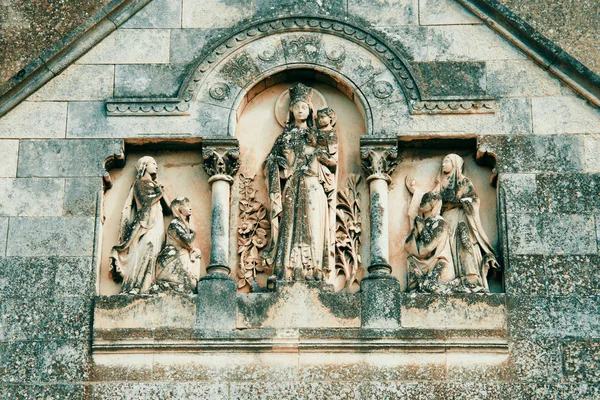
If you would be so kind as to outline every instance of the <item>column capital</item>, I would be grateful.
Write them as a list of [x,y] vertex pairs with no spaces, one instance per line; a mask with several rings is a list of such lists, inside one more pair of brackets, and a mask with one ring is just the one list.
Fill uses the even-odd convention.
[[235,175],[238,171],[240,162],[239,161],[240,152],[238,139],[230,136],[216,137],[203,139],[202,144],[203,168],[209,176],[209,183],[219,180],[225,180],[231,184]]
[[362,163],[362,167],[367,176],[367,182],[377,179],[384,180],[389,183],[392,181],[390,176],[393,172],[398,162],[398,138],[395,136],[390,136],[370,137],[364,136],[360,138],[360,150]]

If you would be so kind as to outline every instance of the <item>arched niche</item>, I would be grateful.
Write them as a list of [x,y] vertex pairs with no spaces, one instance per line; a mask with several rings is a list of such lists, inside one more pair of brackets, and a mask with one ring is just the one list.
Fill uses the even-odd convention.
[[219,124],[212,123],[211,127],[220,126],[223,130],[212,134],[235,134],[239,111],[248,95],[265,82],[284,71],[309,70],[321,72],[340,85],[340,90],[346,90],[365,113],[366,134],[396,134],[398,130],[394,115],[408,113],[416,101],[420,100],[419,92],[409,65],[395,52],[374,36],[359,29],[342,22],[316,18],[303,19],[285,19],[256,25],[241,31],[225,41],[193,68],[181,87],[178,97],[198,108],[208,104],[222,108],[228,118],[219,115]]
[[[344,190],[348,178],[351,174],[360,175],[360,136],[365,135],[367,130],[366,116],[368,112],[356,98],[352,88],[324,73],[314,69],[299,69],[288,70],[266,77],[249,90],[238,103],[235,115],[236,122],[234,134],[239,141],[241,158],[240,168],[232,189],[231,218],[232,224],[230,258],[235,264],[232,274],[239,280],[238,230],[241,226],[242,218],[240,212],[240,179],[254,177],[253,188],[257,190],[256,199],[268,208],[268,195],[262,165],[277,138],[284,129],[276,119],[275,108],[277,100],[281,94],[296,83],[300,82],[312,87],[322,95],[329,106],[335,110],[337,117],[336,131],[339,140],[338,189]],[[362,177],[359,186],[362,210],[361,216],[362,236],[362,259],[367,261],[368,253],[368,189]],[[344,283],[342,277],[336,277],[334,273],[327,281],[335,286],[336,290],[342,289]],[[266,274],[260,274],[259,283],[264,286],[266,280]],[[241,291],[248,291],[250,287],[243,287]],[[357,286],[351,290],[358,290]]]

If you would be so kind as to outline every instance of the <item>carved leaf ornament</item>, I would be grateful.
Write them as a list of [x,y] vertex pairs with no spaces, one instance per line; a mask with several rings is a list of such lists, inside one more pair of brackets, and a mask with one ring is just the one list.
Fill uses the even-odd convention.
[[264,271],[264,267],[260,252],[268,243],[268,236],[270,228],[270,223],[267,217],[267,211],[263,203],[257,201],[255,197],[257,192],[253,185],[255,177],[247,177],[240,173],[239,194],[240,192],[239,209],[238,248],[239,263],[238,276],[238,289],[242,289],[246,286],[253,288],[256,284],[256,278],[257,274]]
[[357,174],[353,174],[348,177],[345,189],[337,192],[336,218],[336,275],[343,274],[345,277],[345,287],[349,288],[358,282],[358,275],[362,268],[361,257],[361,222],[360,195],[358,191],[358,185],[362,177]]

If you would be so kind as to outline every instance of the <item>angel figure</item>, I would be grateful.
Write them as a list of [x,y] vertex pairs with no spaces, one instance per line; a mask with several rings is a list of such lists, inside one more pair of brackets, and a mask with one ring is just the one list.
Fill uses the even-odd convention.
[[126,201],[121,217],[119,245],[113,247],[110,256],[110,274],[117,283],[122,282],[121,293],[126,294],[147,294],[154,281],[156,260],[164,242],[163,207],[161,203],[166,203],[163,186],[156,181],[158,169],[156,161],[151,156],[144,156],[138,160],[136,166],[137,174]]
[[171,202],[171,210],[174,217],[167,230],[167,237],[165,246],[158,256],[156,271],[156,275],[157,285],[159,289],[171,289],[178,292],[182,292],[193,293],[196,289],[197,284],[200,276],[200,263],[201,253],[199,249],[194,246],[194,241],[196,237],[196,233],[190,228],[190,221],[192,213],[191,205],[189,199],[185,197],[178,197]]

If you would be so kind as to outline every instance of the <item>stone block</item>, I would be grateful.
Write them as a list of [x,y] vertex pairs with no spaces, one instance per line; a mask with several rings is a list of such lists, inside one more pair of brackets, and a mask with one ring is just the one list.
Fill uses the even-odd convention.
[[21,142],[19,156],[18,177],[81,177],[102,176],[105,172],[104,164],[106,159],[114,155],[123,155],[123,140],[56,140],[48,141],[26,140]]
[[418,20],[419,0],[388,0],[384,1],[368,0],[348,0],[348,15],[357,17],[371,25],[380,26],[386,26],[416,25],[420,22]]
[[64,138],[66,129],[67,102],[34,102],[26,101],[21,103],[0,119],[0,138]]
[[476,357],[470,352],[463,352],[457,351],[448,353],[446,366],[449,380],[459,382],[482,382],[495,383],[507,380],[509,372],[509,356],[508,352],[492,351],[479,350]]
[[9,256],[92,256],[93,251],[94,227],[94,218],[13,218],[10,222],[6,255]]
[[559,382],[562,377],[561,352],[561,344],[556,340],[549,339],[531,340],[526,339],[524,340],[514,340],[509,343],[510,363],[510,380],[552,382]]
[[[8,228],[9,219],[0,217],[0,257],[4,256],[6,252],[6,244],[7,240]],[[1,289],[0,293],[2,293]]]
[[595,221],[593,215],[563,214],[542,214],[542,238],[549,254],[594,254],[598,252],[597,241],[595,233]]
[[482,24],[481,20],[456,1],[452,0],[419,0],[419,25],[446,25],[469,24]]
[[[153,366],[153,355],[143,354],[94,354],[92,364],[90,368],[90,380],[99,382],[124,381],[151,381],[153,378],[152,370]],[[182,375],[168,380],[187,380]]]
[[550,96],[558,96],[561,91],[561,86],[560,81],[545,70],[530,60],[514,60],[506,61],[503,60],[499,61],[489,61],[486,63],[487,67],[487,95],[494,97],[527,97]]
[[279,17],[296,16],[317,15],[323,17],[331,16],[346,17],[346,3],[342,0],[309,0],[305,1],[301,0],[254,0],[252,6],[253,18],[258,19],[266,17]]
[[53,297],[86,296],[90,294],[91,288],[91,258],[54,258],[38,257],[34,258],[24,257],[11,257],[7,258],[0,258],[0,292],[4,298],[22,298],[37,297],[46,298]]
[[536,176],[535,174],[500,174],[498,183],[499,189],[505,195],[506,212],[511,214],[531,212],[535,212],[539,210]]
[[235,281],[229,277],[222,274],[216,274],[204,277],[198,284],[198,290],[196,316],[196,328],[202,330],[234,330],[236,327],[236,297],[237,285]]
[[0,204],[0,215],[5,216],[20,216],[24,217],[47,216],[58,216],[62,215],[62,211],[64,180],[52,178],[0,178],[0,191],[3,195],[3,200]]
[[216,43],[225,38],[228,32],[228,29],[173,29],[171,33],[170,62],[177,64],[188,64],[204,56],[210,51],[212,43]]
[[0,177],[16,177],[18,155],[19,141],[17,140],[0,140],[0,152],[3,156],[3,161],[0,165]]
[[9,383],[18,383],[22,385],[24,383],[40,381],[41,375],[39,368],[40,342],[4,342],[0,344],[0,382]]
[[127,383],[120,382],[116,383],[99,383],[94,385],[94,399],[100,400],[157,399],[168,399],[191,400],[199,399],[224,400],[228,399],[228,385],[221,383],[195,382],[147,383]]
[[548,298],[537,296],[507,296],[508,327],[511,337],[523,339],[528,338],[533,338],[541,336],[547,336],[555,320],[550,313],[550,306]]
[[229,28],[244,20],[250,19],[252,12],[252,4],[250,0],[233,1],[231,0],[209,0],[201,2],[193,0],[183,0],[183,9],[182,28],[200,28],[204,29],[223,28]]
[[[480,114],[476,120],[476,131],[480,134],[526,135],[531,133],[531,110],[530,99],[514,98],[502,98],[497,100],[498,108],[498,112],[491,114]],[[468,118],[471,117],[467,115],[462,118]]]
[[262,352],[255,353],[239,352],[233,357],[228,353],[180,354],[155,354],[153,358],[154,362],[152,366],[152,376],[154,380],[163,381],[211,381],[244,382],[252,381],[263,382],[279,382],[294,381],[298,379],[298,354],[288,353],[274,353]]
[[401,43],[397,47],[414,61],[476,61],[499,60],[525,60],[526,56],[502,37],[485,25],[442,25],[440,26],[398,27],[381,27],[376,30],[381,32],[395,44]]
[[444,61],[442,62],[421,62],[412,64],[417,79],[421,84],[420,91],[422,98],[426,99],[445,98],[473,98],[485,96],[486,92],[486,64],[483,62],[462,62]]
[[122,29],[137,29],[135,28],[146,29],[175,28],[181,28],[181,0],[155,0],[152,1],[139,11],[122,25],[119,27]]
[[41,381],[46,382],[52,382],[87,381],[89,374],[89,362],[88,358],[89,348],[89,344],[87,340],[85,341],[49,341],[41,342],[38,357],[40,368]]
[[[426,381],[443,380],[447,379],[447,356],[439,353],[411,353],[405,354],[394,352],[376,354],[372,353],[364,356],[364,360],[366,364],[366,374],[360,378],[355,377],[348,380],[383,381],[391,383],[395,381]],[[333,376],[331,380],[336,380]]]
[[361,282],[361,328],[394,329],[399,327],[401,322],[401,313],[400,284],[393,276],[386,276],[379,278],[375,276],[366,276]]
[[507,214],[508,244],[510,253],[515,255],[530,254],[542,254],[546,252],[547,248],[546,242],[542,238],[543,227],[539,215],[535,214]]
[[279,281],[276,293],[270,293],[240,294],[237,298],[237,329],[244,328],[268,327],[279,328],[321,328],[330,327],[343,328],[359,326],[359,296],[348,294],[327,292],[322,289],[320,284],[307,284],[300,281],[290,285]]
[[524,339],[551,337],[556,338],[570,337],[575,338],[592,338],[600,336],[600,309],[597,296],[570,297],[566,296],[552,297],[521,296],[517,297],[508,297],[507,302],[509,322],[509,329],[511,336]]
[[588,104],[585,100],[572,96],[553,96],[551,97],[538,97],[532,99],[533,127],[533,133],[537,135],[559,134],[582,133],[600,133],[600,110]]
[[563,296],[574,295],[583,296],[600,294],[600,270],[598,267],[600,264],[600,255],[559,255],[557,256],[547,256],[543,258],[544,267],[546,272],[546,282],[548,295],[553,296]]
[[600,172],[600,157],[597,155],[600,154],[600,137],[588,135],[586,135],[584,139],[584,151],[585,155],[584,160],[584,172]]
[[64,205],[63,207],[65,216],[95,216],[98,197],[102,192],[103,188],[102,178],[66,178],[65,183]]
[[160,98],[169,97],[177,97],[179,88],[185,77],[187,70],[187,65],[179,64],[137,64],[133,65],[115,65],[115,97],[156,97]]
[[[208,133],[198,121],[201,115],[204,118],[202,122],[217,121],[228,118],[228,111],[218,107],[211,108],[199,103],[190,111],[191,116],[180,116],[176,118],[162,118],[139,116],[106,117],[105,102],[76,102],[70,104],[67,128],[67,138],[109,138],[142,137],[146,138],[153,137],[171,137],[175,135],[180,137],[213,135],[212,131]],[[216,131],[221,131],[223,125],[220,125]],[[204,117],[208,113],[212,118]],[[214,123],[210,126],[218,125]]]
[[53,300],[41,298],[29,298],[27,299],[3,299],[0,317],[0,340],[5,341],[16,341],[39,340],[45,339],[47,332],[49,316],[52,310]]
[[589,341],[566,341],[563,345],[564,369],[567,379],[571,381],[581,381],[596,382],[600,381],[600,341],[595,340]]
[[496,167],[499,173],[522,173],[545,172],[582,172],[584,167],[584,154],[583,137],[578,135],[559,135],[545,136],[523,135],[488,135],[480,136],[478,150],[482,152],[489,152],[497,155],[497,163]]
[[87,53],[76,62],[79,64],[138,64],[169,63],[169,55],[170,33],[169,29],[117,29],[95,46]]
[[61,299],[43,298],[16,298],[3,300],[2,322],[4,327],[3,332],[4,340],[22,341],[27,340],[53,340],[76,339],[84,340],[88,338],[90,333],[90,301],[83,298],[65,298]]
[[600,212],[600,182],[600,174],[587,174],[576,173],[572,174],[541,174],[537,176],[537,180],[538,196],[540,200],[542,209],[549,212],[560,213],[587,214]]
[[510,258],[510,262],[508,267],[505,271],[505,282],[506,294],[510,296],[527,295],[540,295],[542,296],[547,294],[546,279],[546,260],[544,256],[538,255],[515,255]]
[[506,319],[505,296],[501,294],[492,294],[481,296],[457,295],[439,295],[411,293],[413,294],[402,294],[401,301],[401,320],[403,328],[434,329],[478,329],[501,330],[506,329]]
[[447,383],[443,382],[438,383],[434,383],[434,396],[431,398],[438,399],[467,400],[477,399],[496,400],[505,400],[504,388],[501,383],[475,382],[462,382],[458,383],[452,382]]
[[0,292],[3,298],[20,297],[38,297],[47,298],[52,296],[54,291],[55,273],[54,259],[50,258],[37,258],[33,259],[29,258],[11,257],[9,258],[0,258]]
[[94,306],[94,329],[99,330],[130,329],[149,329],[168,328],[193,329],[196,316],[196,307],[195,296],[173,294],[161,296],[137,295],[105,296],[97,297]]
[[86,101],[99,100],[103,101],[113,97],[114,75],[114,65],[77,65],[72,65],[33,94],[28,100],[33,101]]
[[433,382],[403,382],[394,381],[390,382],[372,381],[362,385],[362,391],[364,399],[422,399],[426,400],[431,399],[436,399],[434,391],[434,386]]
[[54,289],[54,297],[85,296],[90,296],[93,292],[92,284],[94,281],[92,274],[92,258],[62,258],[53,260],[54,269],[56,270]]
[[62,384],[40,384],[30,385],[18,384],[4,385],[0,384],[0,398],[8,400],[43,399],[61,400],[88,399],[92,399],[91,386],[79,384]]

